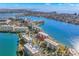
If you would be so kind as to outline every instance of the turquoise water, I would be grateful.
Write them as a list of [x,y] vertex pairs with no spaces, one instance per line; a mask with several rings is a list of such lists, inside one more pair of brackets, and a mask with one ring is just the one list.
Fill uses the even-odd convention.
[[6,33],[0,33],[0,56],[16,56],[17,44],[18,36],[16,34]]
[[34,17],[31,16],[27,18],[31,18],[33,20],[44,20],[45,21],[44,25],[41,26],[42,29],[52,37],[56,39],[54,40],[56,40],[61,43],[66,45],[67,46],[75,48],[74,45],[78,43],[79,41],[79,25],[75,25],[62,22],[53,20],[54,19],[49,19],[41,17]]
[[[44,25],[40,26],[44,31],[52,37],[56,39],[54,40],[56,40],[61,43],[67,46],[72,47],[78,50],[79,50],[78,46],[79,48],[79,43],[78,45],[79,41],[79,25],[75,25],[62,22],[53,20],[54,19],[49,19],[41,17],[37,17],[29,16],[26,18],[29,18],[33,20],[44,20],[45,21]],[[18,37],[16,34],[6,33],[0,33],[0,56],[16,56],[17,43]]]
[[[30,18],[33,20],[44,20],[45,22],[45,24],[41,26],[42,29],[52,37],[56,39],[54,40],[56,40],[61,43],[66,45],[67,46],[72,47],[78,50],[79,52],[79,25],[75,25],[62,22],[56,21],[52,19],[49,19],[41,17],[27,17]],[[0,8],[4,8],[4,9],[9,8],[13,8],[17,9],[15,8],[29,9],[35,11],[51,12],[55,11],[61,13],[76,13],[74,12],[79,13],[79,8],[78,10],[79,6],[79,3],[76,4],[72,3],[66,3],[68,4],[60,3],[53,3],[55,4],[51,3],[53,4],[47,3],[40,3],[36,4],[38,3],[32,4],[34,3],[30,4],[32,3],[25,4],[27,3],[12,3],[8,4],[6,3],[2,3],[4,4],[0,4]],[[15,56],[16,54],[17,43],[18,37],[16,34],[4,33],[0,33],[0,55],[5,56]],[[16,13],[7,13],[1,14],[0,12],[0,18],[12,17],[16,15]]]

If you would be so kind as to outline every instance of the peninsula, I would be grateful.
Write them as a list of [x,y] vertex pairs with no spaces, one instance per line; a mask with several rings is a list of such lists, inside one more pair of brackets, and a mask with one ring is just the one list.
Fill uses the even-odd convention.
[[18,14],[14,17],[16,18],[6,18],[6,20],[0,20],[0,32],[9,32],[13,33],[11,32],[17,33],[17,34],[19,37],[18,41],[18,45],[16,53],[18,56],[28,56],[26,55],[35,56],[75,56],[73,55],[79,56],[79,52],[78,52],[74,49],[70,47],[68,47],[55,40],[56,39],[52,38],[46,33],[41,29],[39,25],[44,24],[45,22],[41,20],[42,21],[34,21],[30,19],[27,18],[23,19],[18,18],[21,16],[30,16],[43,17],[53,19],[57,21],[60,21],[73,24],[78,25],[79,25],[79,17],[78,17],[79,15],[75,14],[60,14],[56,12],[40,12],[34,11],[23,9],[8,9],[6,10],[0,10],[0,13],[15,13],[13,12],[17,13],[21,13],[19,14]]
[[53,38],[52,38],[39,27],[39,25],[40,25],[45,22],[41,21],[33,21],[29,19],[25,19],[23,20],[17,19],[16,21],[16,18],[10,18],[6,20],[0,20],[0,31],[3,32],[8,32],[6,33],[10,32],[14,32],[17,33],[17,34],[19,37],[17,44],[18,43],[17,51],[16,52],[18,56],[28,56],[26,55],[33,56],[73,56],[71,55],[75,56],[74,55],[78,56],[79,54],[75,49],[68,47],[60,43]]

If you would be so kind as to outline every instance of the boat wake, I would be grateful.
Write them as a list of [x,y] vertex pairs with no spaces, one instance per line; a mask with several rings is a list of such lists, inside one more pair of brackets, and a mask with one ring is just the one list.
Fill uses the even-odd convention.
[[79,36],[76,36],[71,39],[71,44],[75,50],[79,52]]

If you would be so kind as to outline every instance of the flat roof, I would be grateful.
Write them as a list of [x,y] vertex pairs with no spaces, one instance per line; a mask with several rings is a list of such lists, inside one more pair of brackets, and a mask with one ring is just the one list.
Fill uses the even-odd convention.
[[39,51],[35,48],[31,46],[33,45],[26,43],[28,44],[26,44],[23,46],[29,50],[29,52],[31,52],[33,54],[37,53]]
[[54,41],[50,39],[45,39],[45,41],[55,46],[60,45]]
[[0,20],[1,21],[7,21],[5,20]]
[[30,38],[23,34],[22,37],[26,39],[26,40],[30,40]]
[[46,36],[47,36],[49,35],[43,32],[40,32],[38,33]]

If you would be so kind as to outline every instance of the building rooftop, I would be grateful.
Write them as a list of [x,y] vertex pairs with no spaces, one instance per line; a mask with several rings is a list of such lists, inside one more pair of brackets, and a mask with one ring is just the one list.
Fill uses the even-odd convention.
[[32,47],[32,45],[28,43],[24,45],[25,48],[29,50],[29,52],[31,52],[33,54],[40,52],[34,47]]
[[54,41],[49,39],[45,39],[45,41],[55,46],[56,46],[60,45]]
[[30,37],[27,37],[26,34],[22,34],[22,37],[26,39],[28,42],[30,39]]
[[39,34],[41,34],[45,36],[47,36],[49,35],[43,32],[39,32]]

